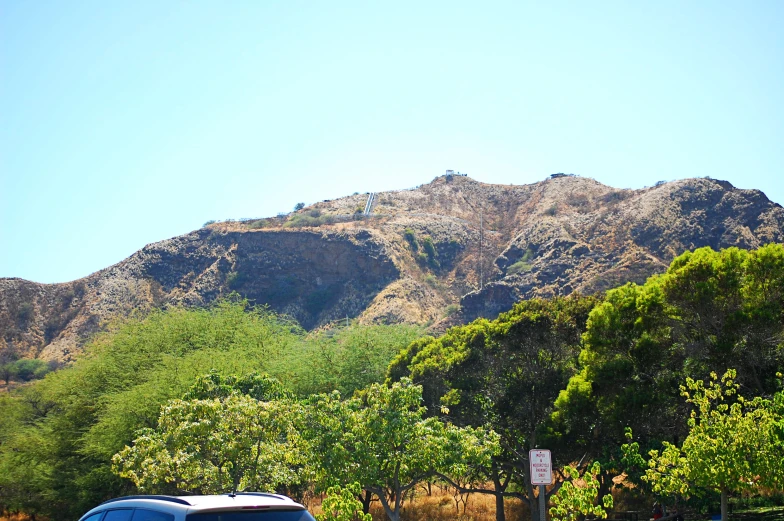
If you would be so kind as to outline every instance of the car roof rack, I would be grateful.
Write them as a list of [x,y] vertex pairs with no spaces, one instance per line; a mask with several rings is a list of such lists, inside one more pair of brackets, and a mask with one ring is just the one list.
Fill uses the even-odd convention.
[[285,496],[272,493],[258,492],[234,492],[227,494],[232,497],[238,495],[244,495],[257,496],[270,497],[280,499],[290,499]]
[[192,506],[192,504],[185,500],[181,498],[173,496],[161,495],[130,495],[132,496],[127,496],[115,498],[105,501],[101,505],[124,500],[146,499],[155,500],[166,501],[179,504],[185,505]]

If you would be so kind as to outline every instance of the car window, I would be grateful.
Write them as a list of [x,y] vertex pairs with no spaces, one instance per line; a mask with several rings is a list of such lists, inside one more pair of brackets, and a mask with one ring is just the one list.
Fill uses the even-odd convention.
[[115,509],[113,510],[108,510],[103,520],[104,521],[130,521],[133,511],[132,509]]
[[132,519],[132,521],[174,521],[174,515],[167,513],[147,509],[137,508],[134,512]]
[[208,513],[190,514],[186,517],[186,521],[315,521],[307,510],[255,510],[251,512],[226,512]]
[[104,513],[102,510],[101,512],[95,513],[84,519],[81,521],[98,521],[103,514]]

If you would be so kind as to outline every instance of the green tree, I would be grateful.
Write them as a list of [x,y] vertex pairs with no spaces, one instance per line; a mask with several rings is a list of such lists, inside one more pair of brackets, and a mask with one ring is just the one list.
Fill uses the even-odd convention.
[[470,489],[474,492],[493,494],[496,498],[496,519],[504,520],[504,497],[516,497],[529,504],[534,513],[535,492],[528,476],[528,450],[539,446],[539,437],[550,416],[555,399],[574,373],[585,323],[597,300],[576,295],[568,298],[523,301],[494,321],[479,319],[467,325],[450,329],[439,338],[426,337],[414,342],[393,361],[388,374],[390,381],[409,374],[416,383],[423,385],[425,402],[430,411],[438,411],[441,406],[449,407],[449,419],[458,425],[485,426],[499,433],[501,450],[484,468],[485,480],[494,483],[491,489]]
[[562,472],[566,479],[551,500],[552,506],[549,511],[553,521],[577,521],[588,516],[603,519],[607,517],[607,510],[613,508],[613,498],[609,493],[603,496],[599,505],[598,502],[600,483],[597,477],[602,472],[599,462],[595,462],[581,475],[577,468],[570,466],[565,466]]
[[4,380],[6,385],[9,385],[11,379],[16,377],[17,367],[15,363],[19,357],[18,353],[12,343],[4,349],[0,350],[0,379]]
[[310,421],[309,435],[313,441],[313,455],[318,459],[320,470],[316,480],[329,484],[336,480],[346,482],[358,481],[366,492],[363,498],[363,510],[367,512],[371,495],[377,495],[390,521],[399,521],[403,498],[406,492],[438,473],[447,473],[461,465],[485,464],[497,450],[497,435],[482,429],[460,428],[442,423],[437,417],[425,417],[426,408],[422,405],[422,388],[412,384],[410,380],[404,379],[389,386],[374,384],[351,399],[341,402],[337,393],[313,398],[312,405],[314,411]]
[[164,493],[169,492],[210,494],[250,490],[275,491],[282,486],[296,485],[306,479],[305,469],[308,458],[307,446],[297,425],[297,420],[304,412],[292,401],[273,401],[263,402],[242,394],[232,394],[222,399],[173,400],[161,410],[157,429],[142,429],[132,444],[113,457],[114,470],[120,477],[131,479],[139,490],[152,493]]
[[602,483],[609,487],[611,476],[624,470],[621,449],[625,426],[633,429],[635,440],[645,451],[661,447],[663,440],[678,446],[689,432],[681,418],[688,415],[688,406],[680,399],[679,386],[685,378],[704,379],[712,372],[721,374],[729,367],[737,367],[737,382],[747,395],[771,395],[776,389],[775,373],[784,363],[784,246],[772,244],[751,252],[730,248],[717,252],[705,247],[686,253],[674,259],[666,273],[651,278],[643,285],[630,284],[608,291],[604,301],[590,313],[580,358],[580,369],[557,398],[548,429],[552,439],[576,458],[585,453],[602,463]]
[[303,338],[290,350],[278,359],[270,363],[269,372],[280,380],[285,381],[294,393],[301,397],[338,390],[343,397],[350,397],[356,391],[384,380],[388,364],[403,348],[422,335],[422,327],[402,324],[392,325],[367,325],[353,323],[347,327],[312,333]]
[[16,377],[23,381],[28,381],[41,378],[50,371],[50,367],[48,363],[42,360],[36,359],[21,359],[14,362],[15,367],[14,372]]
[[[109,497],[134,493],[135,489],[130,481],[120,478],[111,471],[111,457],[131,443],[138,428],[156,428],[161,405],[184,395],[193,384],[196,377],[214,369],[223,374],[244,374],[261,370],[300,340],[300,329],[261,308],[250,308],[245,301],[223,301],[208,309],[173,308],[115,324],[85,347],[84,354],[71,366],[49,374],[43,379],[21,389],[0,404],[0,417],[5,418],[12,409],[20,412],[21,422],[8,425],[8,442],[0,442],[0,467],[14,468],[20,460],[25,462],[27,490],[20,490],[13,474],[0,473],[0,490],[26,495],[12,501],[27,501],[28,507],[55,520],[74,518]],[[45,440],[45,443],[24,443],[24,439]]]
[[359,483],[355,482],[342,487],[338,486],[330,487],[327,491],[326,497],[322,503],[322,514],[316,516],[318,521],[372,521],[372,516],[367,513],[363,513],[363,504],[355,498],[360,495],[362,490]]
[[780,491],[784,483],[784,439],[781,435],[784,419],[778,406],[782,401],[780,392],[775,402],[757,397],[748,401],[738,394],[739,385],[734,382],[735,370],[728,370],[720,380],[714,372],[707,386],[700,380],[687,379],[686,385],[681,387],[682,394],[693,408],[688,421],[689,433],[681,447],[665,442],[662,451],[652,450],[644,479],[651,483],[654,493],[683,496],[708,490],[718,491],[721,495],[721,509],[722,521],[727,520],[727,499],[729,494],[758,490],[763,487]]

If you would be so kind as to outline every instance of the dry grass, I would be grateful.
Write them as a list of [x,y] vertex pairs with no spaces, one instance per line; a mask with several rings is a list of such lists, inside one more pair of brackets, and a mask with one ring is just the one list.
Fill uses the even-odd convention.
[[[430,489],[430,493],[423,487],[418,488],[413,494],[407,494],[401,512],[401,521],[495,521],[495,497],[488,494],[474,494],[461,496],[455,493],[454,489],[433,485]],[[507,499],[505,504],[506,518],[511,521],[530,519],[528,509],[521,501],[513,499]],[[370,511],[374,521],[384,521],[388,519],[382,505],[378,500],[373,500]],[[316,498],[308,504],[309,509],[314,515],[320,513],[320,500]]]

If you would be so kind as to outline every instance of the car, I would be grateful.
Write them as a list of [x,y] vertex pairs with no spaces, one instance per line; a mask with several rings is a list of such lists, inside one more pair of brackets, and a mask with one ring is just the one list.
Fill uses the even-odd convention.
[[220,495],[171,496],[161,495],[138,495],[121,497],[109,500],[92,509],[81,517],[79,521],[316,521],[304,506],[283,495],[255,492],[238,492]]

